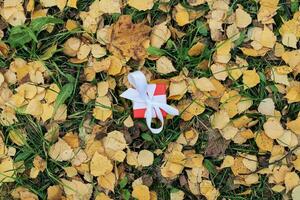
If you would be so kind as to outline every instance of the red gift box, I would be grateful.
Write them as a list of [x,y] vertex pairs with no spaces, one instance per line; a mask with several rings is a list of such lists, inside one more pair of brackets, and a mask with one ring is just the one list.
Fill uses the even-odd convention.
[[[166,85],[164,84],[156,84],[155,93],[154,91],[154,96],[162,95],[166,95]],[[145,118],[145,116],[146,108],[142,109],[134,109],[133,112],[134,118]],[[164,118],[168,115],[167,114],[164,110],[160,109]],[[166,103],[165,101],[164,103]]]

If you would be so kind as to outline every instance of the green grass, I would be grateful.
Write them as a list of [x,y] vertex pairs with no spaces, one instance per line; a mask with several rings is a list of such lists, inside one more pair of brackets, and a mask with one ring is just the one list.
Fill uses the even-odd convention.
[[[7,67],[14,58],[20,57],[26,60],[38,60],[48,48],[55,44],[59,45],[53,57],[45,61],[47,69],[51,72],[51,80],[61,86],[68,83],[68,74],[75,78],[72,96],[67,100],[68,110],[68,120],[61,124],[60,131],[64,133],[68,131],[77,130],[82,131],[83,123],[91,117],[94,101],[84,105],[79,96],[79,87],[84,81],[81,75],[83,71],[84,64],[71,64],[62,52],[62,44],[71,36],[77,36],[84,32],[80,29],[70,32],[62,31],[62,25],[58,25],[52,33],[41,32],[38,36],[38,43],[31,42],[17,49],[11,57],[7,59],[0,58],[0,67]],[[38,195],[40,199],[46,199],[48,186],[58,184],[63,172],[63,167],[68,166],[68,162],[60,163],[56,162],[49,158],[47,153],[51,143],[43,139],[46,131],[45,126],[41,125],[32,117],[23,115],[18,115],[19,122],[11,127],[0,127],[6,139],[10,130],[20,128],[27,131],[28,139],[24,146],[16,146],[7,138],[5,142],[7,146],[14,146],[17,150],[15,161],[24,161],[25,169],[30,169],[35,156],[39,155],[48,162],[46,170],[33,180],[28,177],[28,172],[18,175],[14,184],[3,184],[0,188],[0,199],[10,199],[9,193],[17,186],[24,186]],[[176,70],[180,71],[185,68],[189,71],[189,77],[194,78],[203,76],[210,77],[212,72],[199,70],[196,66],[203,60],[211,60],[216,48],[211,40],[203,17],[186,26],[178,27],[176,23],[170,22],[174,26],[187,34],[182,39],[170,39],[164,49],[154,51],[169,57],[175,65]],[[195,146],[196,153],[204,154],[207,141],[208,130],[199,124],[208,122],[213,111],[208,108],[204,113],[188,122],[182,122],[179,117],[175,117],[159,135],[153,135],[147,130],[139,132],[140,136],[133,142],[131,147],[136,151],[143,146],[150,150],[160,149],[165,150],[170,143],[176,141],[182,130],[186,130],[191,127],[201,130],[200,138]],[[278,110],[282,110],[287,105],[287,115],[282,117],[286,122],[287,118],[295,119],[300,110],[300,103],[288,104],[274,86],[273,82],[268,82],[264,76],[266,69],[281,63],[269,61],[268,56],[261,59],[246,58],[237,48],[231,52],[233,56],[239,56],[248,60],[250,68],[255,68],[260,75],[261,81],[256,87],[249,89],[241,89],[243,85],[241,79],[232,82],[231,89],[239,89],[242,96],[253,100],[253,108],[257,108],[260,101],[269,96],[266,87],[270,87],[273,92],[273,99]],[[212,167],[210,177],[214,184],[221,192],[220,198],[241,200],[248,199],[282,199],[281,194],[276,194],[271,190],[266,176],[260,176],[259,184],[251,186],[252,194],[245,196],[239,194],[249,189],[245,187],[234,188],[233,183],[233,176],[228,168],[215,172],[213,167],[221,165],[221,160],[216,158],[206,158]],[[128,174],[137,178],[144,175],[150,175],[153,179],[152,189],[156,191],[160,200],[169,199],[170,192],[176,188],[186,191],[186,199],[198,199],[177,181],[165,181],[158,173],[163,160],[163,154],[156,157],[154,164],[142,171],[134,169],[126,165]],[[135,22],[141,21],[149,15],[151,16],[151,26],[155,25],[155,22],[165,15],[156,4],[151,11],[140,11],[127,7],[123,10],[123,14],[130,14]],[[225,153],[229,155],[236,155],[240,152],[255,154],[259,153],[253,139],[242,145],[231,144]],[[124,103],[115,97],[114,117],[108,129],[121,129],[122,123],[130,114],[129,110],[118,110],[118,104]],[[277,29],[282,22],[281,18],[288,19],[293,15],[285,1],[281,1],[280,7],[275,18]],[[188,50],[199,40],[205,39],[207,47],[202,55],[198,57],[188,57]],[[234,0],[231,8],[236,8],[237,4],[242,4],[245,10],[254,16],[257,12],[259,7],[256,1],[252,0],[248,1]],[[118,185],[115,194],[115,200],[131,191],[131,183],[134,179],[129,176],[128,181],[124,186]],[[67,8],[65,13],[56,13],[53,8],[52,13],[57,17],[65,18],[78,14],[76,10]],[[78,0],[78,11],[86,10],[93,0]],[[260,114],[247,114],[254,119],[259,119],[259,124],[255,130],[260,130],[266,118]],[[155,74],[155,61],[146,60],[145,66]],[[105,16],[105,23],[114,23],[120,15]],[[175,5],[180,1],[187,7],[187,1],[171,0],[169,5]],[[108,78],[104,73],[97,76],[98,81]],[[131,134],[138,130],[132,128],[127,131]],[[168,78],[172,75],[162,75],[163,78]],[[207,6],[196,8],[206,10]],[[141,126],[145,126],[144,122],[140,121]],[[96,123],[92,118],[91,123]]]

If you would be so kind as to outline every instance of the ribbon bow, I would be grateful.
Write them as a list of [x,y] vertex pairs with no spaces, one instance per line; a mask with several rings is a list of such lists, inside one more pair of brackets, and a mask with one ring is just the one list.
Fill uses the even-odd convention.
[[[161,132],[163,128],[164,122],[163,115],[161,109],[167,113],[171,115],[178,115],[180,111],[170,106],[166,102],[166,95],[162,95],[156,96],[154,94],[156,88],[156,84],[148,84],[145,75],[140,71],[136,71],[128,74],[128,80],[135,89],[131,88],[128,89],[119,96],[133,101],[133,108],[145,108],[145,116],[147,125],[151,132],[156,134]],[[160,121],[162,125],[158,128],[152,128],[151,123],[153,118],[157,117]]]

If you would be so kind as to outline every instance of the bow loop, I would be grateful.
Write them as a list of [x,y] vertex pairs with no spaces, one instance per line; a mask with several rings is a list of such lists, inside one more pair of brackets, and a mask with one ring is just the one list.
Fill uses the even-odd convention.
[[[179,113],[177,109],[170,106],[166,103],[166,98],[165,94],[163,95],[155,96],[156,84],[148,84],[145,75],[140,71],[136,71],[128,74],[128,82],[136,89],[130,88],[121,94],[121,97],[131,100],[133,103],[134,108],[141,108],[145,109],[145,116],[147,125],[151,132],[156,134],[162,131],[164,123],[164,119],[163,117],[162,110],[169,114],[174,115],[178,115]],[[162,125],[158,128],[153,128],[151,123],[153,118],[157,117],[160,121]]]

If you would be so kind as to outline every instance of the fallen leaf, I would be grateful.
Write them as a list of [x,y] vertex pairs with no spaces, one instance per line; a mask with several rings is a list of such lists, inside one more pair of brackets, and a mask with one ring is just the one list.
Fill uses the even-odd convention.
[[238,10],[237,8],[235,12],[236,16],[236,23],[238,28],[246,28],[250,23],[251,25],[252,20],[251,16],[246,12],[243,9],[239,4]]
[[284,132],[284,130],[279,120],[278,120],[274,118],[270,118],[267,120],[268,121],[264,123],[263,127],[267,136],[273,139],[276,139],[282,136]]
[[144,167],[152,165],[154,160],[154,156],[153,153],[147,150],[143,150],[141,151],[140,151],[137,158],[138,162],[138,164]]
[[71,147],[63,140],[59,138],[57,142],[51,146],[48,153],[49,153],[50,158],[51,158],[56,161],[68,161],[72,159],[74,155],[74,153]]
[[128,0],[128,5],[137,9],[138,10],[143,10],[141,11],[149,10],[153,7],[154,3],[154,1],[152,0],[142,0],[144,1],[136,0]]
[[[107,174],[111,172],[113,168],[113,166],[110,160],[106,157],[102,155],[97,152],[95,152],[94,156],[92,158],[90,165],[91,174],[94,176],[102,176]],[[101,165],[101,168],[98,167]]]
[[245,86],[246,90],[248,88],[256,87],[255,86],[260,83],[260,79],[258,74],[257,73],[255,69],[253,70],[247,70],[243,71],[243,82]]
[[161,48],[163,44],[165,44],[171,36],[171,32],[168,28],[166,24],[167,24],[167,22],[163,22],[163,23],[156,25],[153,28],[150,37],[150,42],[151,46],[158,48]]
[[97,97],[96,100],[96,105],[94,109],[93,110],[93,116],[97,119],[103,121],[104,121],[111,117],[112,115],[111,104],[110,99],[106,96],[102,96],[104,97]]
[[176,70],[173,65],[170,59],[165,56],[163,56],[159,58],[156,62],[156,64],[157,72],[162,74],[166,74],[171,73],[176,71]]
[[267,98],[263,100],[262,100],[259,105],[258,108],[258,112],[260,112],[260,113],[265,115],[274,116],[275,112],[275,105],[272,98]]
[[145,185],[140,184],[135,186],[134,185],[132,193],[132,197],[136,198],[138,200],[150,200],[150,193],[149,188]]
[[136,60],[141,60],[147,57],[147,52],[143,44],[147,40],[149,40],[149,36],[151,28],[143,23],[133,24],[130,15],[122,15],[118,20],[113,26],[110,41],[112,41],[108,44],[108,48],[111,53],[117,57],[125,57],[132,58]]

